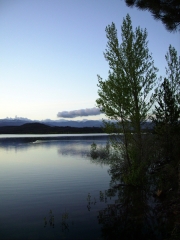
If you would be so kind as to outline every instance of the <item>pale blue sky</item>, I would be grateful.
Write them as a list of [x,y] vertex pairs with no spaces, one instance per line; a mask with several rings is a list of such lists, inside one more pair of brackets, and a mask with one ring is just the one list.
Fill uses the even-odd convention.
[[[96,106],[95,101],[98,97],[97,78],[97,73],[106,80],[108,73],[108,65],[104,58],[103,53],[106,47],[107,40],[105,31],[105,27],[113,22],[115,23],[117,28],[120,40],[121,34],[121,26],[123,18],[129,13],[132,20],[133,27],[141,26],[143,28],[147,27],[150,53],[151,51],[156,65],[159,69],[159,75],[164,75],[166,62],[164,57],[170,44],[175,47],[180,56],[180,33],[171,33],[167,31],[160,21],[155,21],[149,12],[126,7],[124,0],[0,0],[0,118],[4,118],[9,117],[14,118],[15,116],[27,118],[34,120],[53,119],[57,119],[58,112],[92,108]],[[98,115],[74,119],[100,119],[102,115]]]

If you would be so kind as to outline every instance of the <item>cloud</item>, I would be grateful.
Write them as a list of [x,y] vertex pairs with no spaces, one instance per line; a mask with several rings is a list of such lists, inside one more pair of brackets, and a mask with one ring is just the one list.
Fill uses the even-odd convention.
[[66,118],[72,118],[85,116],[89,116],[100,115],[101,113],[99,108],[95,108],[96,107],[92,108],[89,108],[77,110],[69,111],[63,111],[58,113],[57,116],[57,117]]

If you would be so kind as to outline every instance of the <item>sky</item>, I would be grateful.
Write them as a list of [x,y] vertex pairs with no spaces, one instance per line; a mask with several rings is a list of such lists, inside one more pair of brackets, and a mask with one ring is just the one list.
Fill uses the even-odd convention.
[[127,7],[124,0],[0,0],[0,119],[7,118],[27,118],[33,120],[42,120],[49,119],[56,120],[64,118],[74,120],[92,119],[93,120],[100,119],[105,115],[99,114],[99,110],[96,107],[96,100],[98,97],[98,83],[97,74],[101,76],[103,79],[107,79],[109,69],[108,64],[103,55],[105,51],[107,42],[105,28],[113,22],[115,23],[118,33],[119,42],[121,42],[121,27],[123,19],[129,12],[132,22],[133,28],[137,27],[146,28],[148,33],[149,49],[152,54],[155,64],[159,69],[158,76],[165,76],[165,65],[166,67],[165,55],[170,44],[175,48],[180,56],[180,32],[172,33],[168,32],[160,21],[156,21],[149,12]]

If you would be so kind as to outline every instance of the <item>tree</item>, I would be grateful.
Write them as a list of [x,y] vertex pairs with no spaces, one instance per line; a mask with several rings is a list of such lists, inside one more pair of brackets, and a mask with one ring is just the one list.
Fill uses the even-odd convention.
[[155,124],[155,132],[157,133],[163,147],[164,158],[167,160],[173,160],[173,154],[174,144],[173,140],[175,135],[180,133],[178,132],[180,113],[180,61],[178,58],[177,52],[174,47],[173,48],[170,44],[169,48],[169,52],[165,56],[167,62],[166,73],[166,77],[163,82],[159,86],[157,92],[157,102],[155,106],[153,121]]
[[131,7],[135,6],[136,7],[143,10],[147,10],[151,12],[154,18],[162,21],[162,23],[166,26],[167,30],[172,31],[176,31],[180,25],[180,1],[178,0],[125,0],[126,4]]
[[179,173],[178,169],[180,161],[180,121],[179,123],[180,117],[180,59],[178,59],[177,51],[170,44],[168,53],[165,56],[167,63],[166,72],[166,76],[163,80],[159,85],[156,92],[156,103],[152,119],[155,125],[154,128],[154,140],[156,147],[154,150],[154,161],[153,165],[157,167],[156,160],[158,163],[158,171],[156,171],[156,180],[159,189],[163,190],[165,192],[172,188],[177,189],[179,182]]
[[[128,14],[123,21],[121,29],[122,42],[120,45],[117,36],[117,31],[114,23],[106,27],[106,35],[108,39],[107,46],[104,55],[105,59],[108,61],[110,70],[109,69],[108,79],[104,81],[98,74],[99,88],[98,92],[99,97],[96,101],[97,105],[106,116],[111,120],[115,120],[117,124],[110,124],[106,123],[106,127],[110,127],[110,132],[118,131],[120,129],[123,133],[124,138],[125,158],[129,169],[132,169],[133,164],[140,166],[140,164],[144,159],[142,132],[141,128],[144,121],[147,120],[149,111],[153,104],[153,94],[150,95],[156,81],[156,74],[157,70],[154,66],[154,62],[148,48],[147,35],[147,31],[137,27],[134,32],[133,30],[130,16]],[[131,134],[132,130],[135,134]]]

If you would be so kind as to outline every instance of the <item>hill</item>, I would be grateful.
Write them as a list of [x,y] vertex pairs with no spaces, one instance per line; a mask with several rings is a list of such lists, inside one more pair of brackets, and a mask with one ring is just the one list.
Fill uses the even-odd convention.
[[66,120],[62,119],[58,120],[51,120],[49,119],[40,121],[27,119],[28,118],[17,118],[11,119],[13,118],[7,118],[5,119],[0,119],[0,127],[7,126],[20,126],[27,123],[41,123],[50,126],[54,126],[65,127],[67,126],[72,127],[76,127],[80,128],[85,127],[101,127],[102,125],[102,121],[100,120],[84,120],[80,121],[70,120]]
[[101,133],[103,132],[101,128],[99,127],[80,127],[82,128],[66,126],[65,127],[53,126],[48,126],[48,125],[37,122],[34,123],[27,123],[20,126],[6,126],[0,127],[0,134],[56,134],[79,133]]

